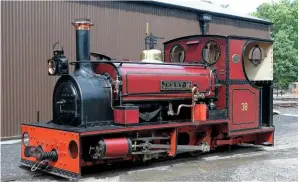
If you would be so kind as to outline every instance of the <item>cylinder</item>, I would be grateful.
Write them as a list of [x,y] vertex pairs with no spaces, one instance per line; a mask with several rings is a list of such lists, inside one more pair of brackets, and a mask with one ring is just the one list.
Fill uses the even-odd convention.
[[124,137],[125,138],[123,138],[103,139],[105,145],[104,146],[104,157],[111,158],[125,157],[131,154],[132,149],[132,145],[131,140]]
[[[90,27],[93,26],[92,22],[88,19],[84,19],[77,19],[72,23],[76,30],[76,59],[77,61],[81,61],[90,62],[90,31]],[[76,69],[80,69],[80,67],[85,66],[85,67],[88,66],[90,67],[90,63],[89,64],[83,63],[78,63],[80,64],[76,64]]]

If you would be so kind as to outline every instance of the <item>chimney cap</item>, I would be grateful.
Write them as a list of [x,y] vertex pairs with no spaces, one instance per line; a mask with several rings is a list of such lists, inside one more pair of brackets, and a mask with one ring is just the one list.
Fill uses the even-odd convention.
[[72,23],[72,25],[74,25],[76,29],[89,29],[92,25],[93,27],[93,24],[90,19],[86,18],[77,18],[79,19],[75,19]]

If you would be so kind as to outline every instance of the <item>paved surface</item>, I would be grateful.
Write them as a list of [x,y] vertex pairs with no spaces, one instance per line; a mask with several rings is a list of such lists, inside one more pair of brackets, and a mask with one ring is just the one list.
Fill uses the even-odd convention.
[[273,96],[273,103],[274,107],[280,106],[291,107],[289,106],[297,107],[298,105],[298,96],[290,94],[290,95],[277,96]]
[[[298,144],[298,119],[297,108],[277,108],[281,113],[281,115],[274,116],[274,122],[276,127],[275,140],[275,147],[269,147],[240,146],[232,148],[231,152],[225,151],[220,151],[216,153],[211,153],[196,157],[179,156],[176,160],[158,161],[154,163],[143,165],[133,166],[127,163],[122,165],[114,166],[109,166],[97,173],[92,175],[88,175],[80,181],[250,181],[298,181]],[[50,175],[37,173],[31,173],[26,167],[25,169],[18,167],[20,152],[20,143],[14,144],[5,144],[1,145],[1,175],[2,181],[8,181],[12,180],[23,181],[62,181],[62,179]]]
[[288,92],[283,94],[282,96],[279,91],[278,97],[277,95],[277,92],[275,91],[273,91],[273,97],[276,98],[296,98],[294,97],[298,98],[298,94],[297,96],[296,93],[292,93]]
[[298,105],[298,101],[291,101],[277,100],[279,101],[274,101],[273,104],[274,107],[297,107]]

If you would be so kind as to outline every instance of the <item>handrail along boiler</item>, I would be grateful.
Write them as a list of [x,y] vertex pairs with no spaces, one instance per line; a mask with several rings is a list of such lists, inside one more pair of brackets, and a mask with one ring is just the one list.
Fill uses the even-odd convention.
[[[90,52],[90,30],[93,25],[89,19],[77,19],[72,23],[76,31],[76,62],[70,63],[75,66],[73,72],[69,74],[69,62],[64,53],[63,48],[54,50],[54,55],[48,62],[50,76],[60,76],[54,88],[52,101],[53,109],[53,115],[51,121],[22,124],[22,143],[21,164],[30,167],[32,171],[39,170],[71,179],[79,179],[86,168],[90,166],[128,160],[140,160],[145,161],[161,157],[174,157],[178,154],[186,152],[195,155],[213,150],[219,146],[245,143],[273,145],[274,129],[272,115],[272,82],[273,78],[272,41],[248,37],[209,35],[195,35],[174,39],[164,43],[164,54],[155,47],[158,38],[147,32],[145,40],[146,48],[141,54],[141,61],[123,61],[115,60],[105,55]],[[97,59],[91,62],[90,54]]]

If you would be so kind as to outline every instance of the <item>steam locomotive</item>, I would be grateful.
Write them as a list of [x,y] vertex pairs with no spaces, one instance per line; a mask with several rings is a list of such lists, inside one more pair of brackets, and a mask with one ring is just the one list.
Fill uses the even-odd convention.
[[[69,62],[62,49],[55,49],[53,57],[48,62],[50,76],[59,76],[54,89],[52,102],[53,108],[53,116],[51,120],[46,122],[38,122],[21,125],[22,137],[21,164],[30,167],[32,171],[40,170],[70,179],[79,179],[82,175],[82,168],[99,164],[104,164],[127,160],[132,161],[138,160],[145,161],[162,157],[174,157],[178,154],[187,152],[195,156],[213,150],[220,146],[247,143],[258,145],[274,145],[274,139],[272,85],[273,75],[272,40],[267,40],[250,37],[224,36],[214,35],[195,35],[177,38],[164,43],[164,53],[154,48],[159,38],[147,33],[145,40],[146,48],[141,54],[141,61],[123,61],[115,60],[105,55],[90,52],[90,30],[93,25],[89,19],[78,19],[73,22],[76,32],[76,62]],[[69,64],[74,65],[74,71],[69,73]],[[90,56],[96,57],[96,61],[91,61]]]

